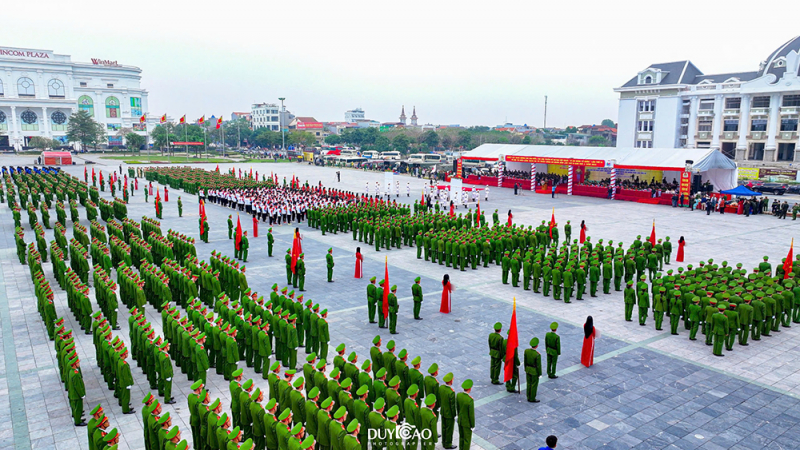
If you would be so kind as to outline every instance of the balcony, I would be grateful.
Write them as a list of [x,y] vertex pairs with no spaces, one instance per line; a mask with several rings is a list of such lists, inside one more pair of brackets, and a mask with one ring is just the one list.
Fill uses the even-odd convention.
[[651,112],[640,112],[639,115],[639,120],[653,120],[653,113]]
[[714,111],[712,110],[698,110],[697,115],[699,117],[713,117],[714,115]]
[[653,133],[651,132],[637,132],[637,140],[652,140],[653,138]]
[[761,140],[766,139],[767,133],[766,131],[751,131],[750,136],[749,134],[748,139],[755,140]]
[[724,131],[723,134],[723,139],[726,140],[734,140],[738,139],[738,132],[734,131]]
[[780,114],[783,115],[796,115],[800,114],[800,107],[796,106],[784,106],[780,108]]
[[768,116],[769,114],[769,108],[751,108],[750,113],[751,116]]
[[697,133],[697,139],[700,140],[704,140],[711,139],[712,137],[712,132],[708,131],[701,131]]
[[723,116],[728,116],[726,117],[735,116],[739,116],[740,112],[740,110],[738,109],[727,109],[723,110]]
[[796,140],[798,136],[796,131],[780,131],[779,134],[779,139],[784,140]]

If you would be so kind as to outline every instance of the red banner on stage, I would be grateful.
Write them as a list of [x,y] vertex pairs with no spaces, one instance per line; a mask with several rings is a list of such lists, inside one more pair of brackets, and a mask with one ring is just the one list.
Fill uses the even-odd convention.
[[463,170],[463,163],[461,158],[460,157],[457,161],[456,170],[454,175],[453,178],[461,179],[462,178]]
[[688,197],[691,192],[691,173],[686,171],[682,171],[680,179],[679,190],[680,194],[684,194]]
[[576,166],[603,167],[605,166],[605,160],[583,159],[546,157],[528,156],[516,156],[510,155],[505,157],[505,161],[509,162],[532,163],[543,164],[570,165]]

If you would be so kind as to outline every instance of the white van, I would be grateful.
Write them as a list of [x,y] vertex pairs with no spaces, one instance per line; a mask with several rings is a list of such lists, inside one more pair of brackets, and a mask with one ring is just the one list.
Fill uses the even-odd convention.
[[385,160],[398,160],[402,159],[401,156],[400,152],[396,151],[387,151],[381,153],[381,158]]

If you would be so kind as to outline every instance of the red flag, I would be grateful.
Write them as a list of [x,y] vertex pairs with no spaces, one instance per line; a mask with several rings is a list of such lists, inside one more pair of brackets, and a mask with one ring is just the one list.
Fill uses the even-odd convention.
[[299,258],[299,256],[302,252],[301,240],[299,235],[299,231],[295,231],[293,242],[291,257],[291,267],[292,273],[296,273],[296,263]]
[[425,204],[425,198],[424,191],[423,189],[421,196],[421,204],[424,208]]
[[219,167],[219,165],[217,165],[215,170],[218,174],[220,172]]
[[200,230],[201,236],[204,232],[204,224],[206,215],[205,210],[204,202],[201,198],[199,205],[199,212],[201,219]]
[[554,207],[552,213],[551,217],[551,221],[549,225],[549,235],[551,239],[552,237],[552,231],[554,227],[556,222],[555,223],[554,212]]
[[85,179],[88,178],[88,173],[87,169],[88,170],[86,166],[85,165],[84,172]]
[[479,227],[480,225],[480,214],[481,216],[480,204],[478,200],[477,206],[477,210],[475,219],[475,223],[476,227]]
[[656,236],[655,225],[655,221],[653,221],[652,231],[651,232],[650,239],[649,239],[652,246],[655,247],[656,243]]
[[389,290],[390,292],[389,285],[388,258],[386,256],[385,263],[385,271],[383,291],[382,310],[385,319],[388,318],[388,309],[389,307],[388,300]]
[[241,241],[242,237],[242,229],[240,219],[238,213],[237,216],[237,223],[235,237],[235,248],[236,250],[240,250]]
[[793,237],[792,239],[791,246],[785,261],[784,262],[784,279],[788,279],[792,271],[793,257]]
[[92,178],[94,179],[96,175],[95,174],[95,170],[93,166],[92,173]]
[[100,171],[99,179],[102,186],[103,182],[103,178],[102,171]]
[[221,117],[217,119],[216,128],[216,129],[220,129],[221,126],[223,121],[222,117],[220,116]]
[[156,214],[158,215],[160,212],[160,190],[157,190],[157,191],[154,203],[155,203]]
[[504,381],[507,382],[512,379],[514,366],[514,358],[518,345],[518,338],[516,318],[516,300],[514,297],[514,303],[510,326],[509,329],[509,334],[507,340],[504,373]]
[[253,171],[251,167],[250,169],[250,173],[249,175],[252,180],[253,175]]

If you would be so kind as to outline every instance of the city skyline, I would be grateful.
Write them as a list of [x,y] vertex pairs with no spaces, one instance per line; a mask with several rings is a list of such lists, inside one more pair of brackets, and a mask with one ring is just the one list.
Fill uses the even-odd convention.
[[[261,13],[242,14],[250,2],[202,2],[192,10],[145,0],[137,8],[150,11],[146,20],[134,21],[129,33],[120,28],[127,8],[89,0],[86,7],[98,6],[106,19],[77,33],[64,23],[81,23],[81,10],[54,11],[44,7],[37,17],[37,33],[30,33],[22,23],[11,23],[2,46],[44,49],[71,55],[74,61],[109,60],[142,68],[142,85],[150,94],[150,113],[190,118],[246,111],[252,103],[276,101],[285,96],[287,110],[323,121],[343,121],[345,111],[361,106],[369,118],[383,122],[397,122],[401,106],[417,106],[420,124],[500,125],[506,122],[542,127],[545,94],[548,98],[547,125],[555,127],[600,123],[605,118],[617,121],[617,96],[613,90],[650,64],[688,59],[710,73],[758,69],[742,66],[743,62],[763,60],[776,46],[799,33],[794,29],[735,34],[721,32],[735,28],[750,29],[749,20],[738,12],[680,1],[673,6],[691,8],[696,14],[685,17],[679,30],[667,23],[636,22],[631,26],[625,4],[606,6],[581,1],[568,9],[559,5],[536,5],[506,1],[485,12],[464,8],[452,11],[445,5],[432,5],[414,0],[388,14],[359,1],[349,6],[352,14],[341,15],[338,6],[312,0],[301,12],[289,4],[271,5],[267,15],[282,18],[281,23],[263,22]],[[531,21],[508,27],[509,9]],[[655,13],[660,5],[636,5],[637,14]],[[705,10],[719,19],[710,24],[700,17]],[[545,19],[570,15],[562,21]]]

